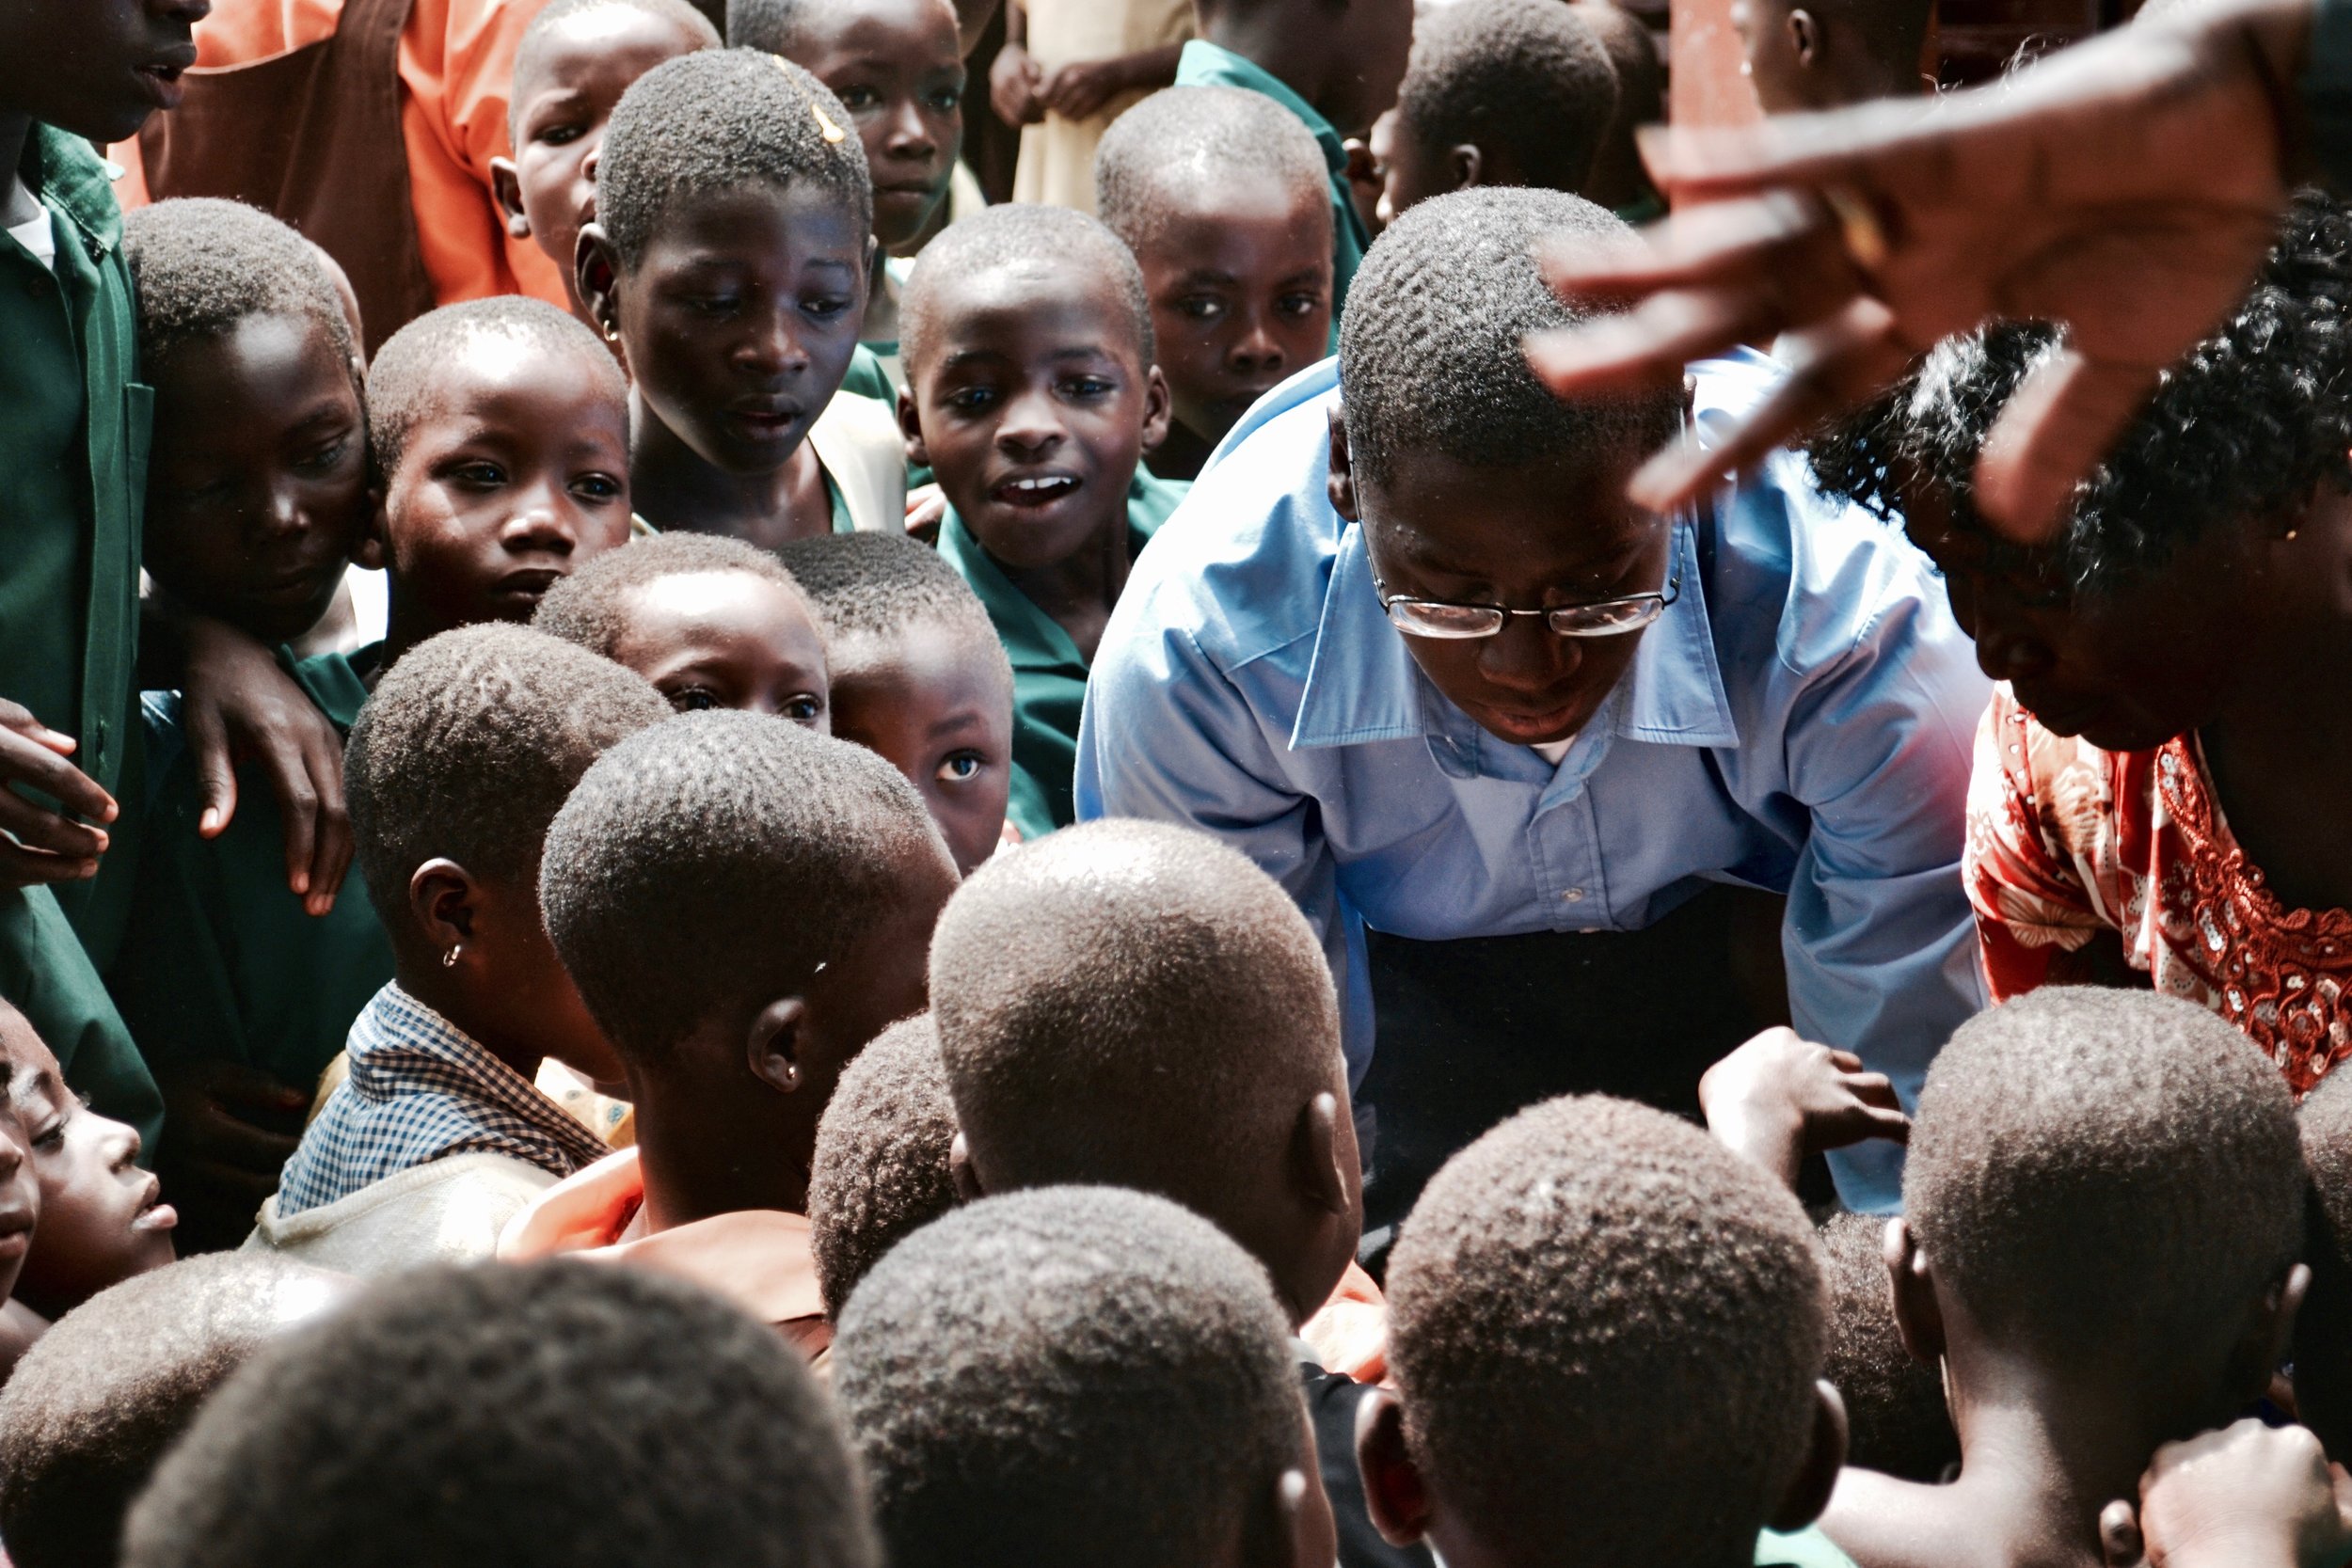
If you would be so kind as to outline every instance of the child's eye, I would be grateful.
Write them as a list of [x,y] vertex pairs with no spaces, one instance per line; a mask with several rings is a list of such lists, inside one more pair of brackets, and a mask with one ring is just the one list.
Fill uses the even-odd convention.
[[326,471],[337,467],[348,450],[350,445],[348,437],[339,437],[317,449],[297,461],[297,467],[310,471]]
[[963,94],[961,89],[945,89],[932,95],[931,102],[933,106],[941,112],[950,112],[959,108],[962,102]]
[[31,1136],[31,1147],[36,1150],[47,1152],[61,1148],[65,1140],[66,1131],[73,1113],[70,1110]]
[[936,776],[942,783],[959,783],[969,782],[977,776],[986,764],[985,756],[975,751],[962,751],[949,754],[940,765]]
[[488,488],[503,484],[507,479],[504,471],[496,464],[485,461],[470,461],[459,465],[448,471],[449,478],[462,484]]
[[1204,296],[1196,296],[1180,301],[1177,308],[1182,314],[1189,318],[1200,321],[1213,320],[1224,313],[1224,307],[1221,301]]
[[670,691],[666,694],[674,709],[680,713],[710,710],[720,705],[714,694],[704,688],[687,688]]
[[1278,308],[1285,314],[1295,317],[1304,317],[1311,314],[1322,303],[1320,296],[1310,293],[1284,295],[1278,303]]
[[532,138],[543,145],[561,146],[576,141],[585,135],[585,127],[577,125],[565,124],[545,128]]
[[993,388],[981,387],[966,387],[950,393],[944,401],[949,408],[961,413],[975,413],[989,407],[996,399]]
[[705,316],[718,318],[729,316],[739,310],[742,305],[742,297],[736,293],[720,293],[716,294],[691,294],[680,297],[689,309]]
[[803,309],[811,319],[822,323],[829,323],[837,319],[849,309],[850,302],[847,296],[825,295],[811,298],[803,302]]
[[781,709],[783,716],[798,723],[814,724],[824,709],[823,700],[811,693],[800,693],[787,700]]
[[618,499],[623,492],[620,482],[612,476],[601,473],[592,473],[576,479],[571,485],[572,492],[585,499],[596,502],[606,502]]
[[864,87],[848,87],[837,90],[837,94],[844,107],[853,114],[875,107],[881,101],[880,94],[872,88]]

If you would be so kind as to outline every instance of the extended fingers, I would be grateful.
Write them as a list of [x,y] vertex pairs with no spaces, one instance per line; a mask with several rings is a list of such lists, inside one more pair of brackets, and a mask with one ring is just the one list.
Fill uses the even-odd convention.
[[2032,370],[2001,411],[1977,461],[1975,507],[1997,531],[2017,542],[2031,545],[2048,541],[2062,524],[2077,486],[2094,468],[2154,391],[2160,372],[2153,366],[2092,359],[2069,347],[2050,356]]

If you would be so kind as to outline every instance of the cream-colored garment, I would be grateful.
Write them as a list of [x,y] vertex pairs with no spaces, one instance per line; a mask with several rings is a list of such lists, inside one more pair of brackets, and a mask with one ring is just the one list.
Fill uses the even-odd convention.
[[[1061,64],[1119,56],[1187,40],[1194,37],[1192,0],[1025,0],[1027,50],[1048,74]],[[1073,121],[1050,112],[1041,123],[1023,128],[1013,199],[1094,211],[1093,164],[1097,145],[1110,122],[1147,94],[1137,92],[1116,97],[1098,115]]]
[[404,1169],[332,1202],[280,1218],[275,1194],[264,1202],[244,1250],[272,1250],[291,1259],[368,1279],[435,1263],[461,1263],[492,1258],[503,1228],[556,1180],[549,1172],[500,1154],[476,1152],[451,1156]]
[[893,408],[876,399],[847,392],[837,393],[811,427],[806,438],[838,488],[856,531],[903,531],[905,527],[906,478],[905,440]]

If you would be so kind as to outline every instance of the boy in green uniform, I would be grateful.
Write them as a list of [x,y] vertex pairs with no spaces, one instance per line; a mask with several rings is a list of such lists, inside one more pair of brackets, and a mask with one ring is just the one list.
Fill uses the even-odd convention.
[[1224,86],[1263,93],[1292,112],[1316,138],[1328,168],[1335,229],[1334,327],[1355,272],[1372,239],[1354,203],[1343,137],[1367,135],[1374,120],[1392,103],[1406,65],[1414,19],[1413,0],[1195,0],[1200,36],[1185,44],[1179,59],[1176,87]]
[[1127,248],[1096,219],[1065,208],[1004,205],[975,215],[935,240],[917,267],[901,310],[910,388],[899,404],[911,460],[933,467],[948,502],[937,546],[980,598],[1013,666],[1015,688],[1013,820],[1026,839],[1070,824],[1077,731],[1090,659],[1136,556],[1188,487],[1152,477],[1139,461],[1169,430],[1170,396],[1153,359],[1152,322],[1142,276]]

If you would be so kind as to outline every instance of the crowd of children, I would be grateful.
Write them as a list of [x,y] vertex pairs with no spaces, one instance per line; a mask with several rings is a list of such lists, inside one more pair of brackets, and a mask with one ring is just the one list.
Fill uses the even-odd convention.
[[[1765,354],[1706,363],[1648,397],[1561,404],[1534,379],[1524,343],[1603,309],[1544,284],[1546,253],[1610,245],[1659,211],[1632,132],[1663,117],[1664,59],[1639,16],[1594,0],[1008,0],[1002,47],[970,0],[110,0],[0,6],[0,1564],[49,1568],[501,1563],[1295,1568],[2336,1568],[2352,1557],[2351,1074],[2352,839],[2332,809],[2352,510],[2352,208],[2299,196],[2252,293],[2169,377],[2052,540],[2027,548],[1984,528],[1971,487],[1993,422],[2057,338],[2019,323],[1939,343],[1864,410],[1675,518],[1624,499],[1638,465],[1776,394]],[[1928,7],[1736,0],[1731,16],[1767,113],[1916,91]],[[962,160],[972,112],[1024,127],[1017,201],[987,207]]]

